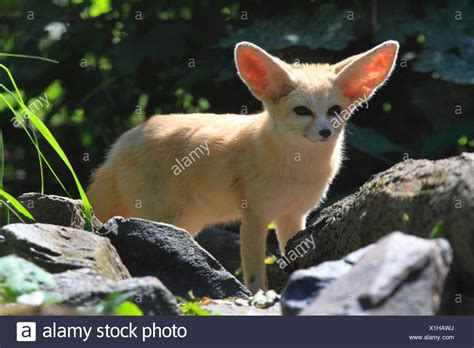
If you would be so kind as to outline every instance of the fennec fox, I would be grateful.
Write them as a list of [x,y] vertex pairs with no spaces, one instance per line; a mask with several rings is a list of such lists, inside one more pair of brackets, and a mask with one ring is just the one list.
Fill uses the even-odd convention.
[[356,108],[368,100],[388,78],[394,66],[399,46],[396,41],[388,41],[368,51],[346,59],[334,65],[324,64],[289,65],[249,42],[240,42],[235,48],[235,61],[239,75],[254,96],[263,103],[264,111],[250,116],[234,114],[177,114],[156,116],[123,134],[112,147],[105,162],[96,172],[88,193],[97,217],[104,221],[116,215],[145,218],[176,225],[195,235],[206,225],[237,219],[241,220],[241,253],[245,284],[253,292],[266,287],[264,262],[267,227],[272,220],[276,221],[279,244],[282,251],[290,238],[304,228],[305,215],[324,198],[330,184],[341,165],[345,122]]

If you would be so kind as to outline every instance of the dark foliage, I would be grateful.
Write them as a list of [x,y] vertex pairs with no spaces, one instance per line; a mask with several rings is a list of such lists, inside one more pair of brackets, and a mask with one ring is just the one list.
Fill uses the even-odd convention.
[[[401,52],[396,70],[390,81],[373,99],[369,108],[358,111],[348,132],[348,159],[330,194],[333,199],[352,192],[372,175],[405,158],[441,158],[474,149],[473,87],[474,39],[474,4],[469,0],[446,1],[300,1],[296,2],[209,0],[196,1],[72,0],[38,1],[2,0],[0,6],[0,52],[35,55],[58,60],[60,64],[0,56],[1,62],[9,67],[29,104],[47,92],[49,106],[35,110],[55,135],[85,184],[91,172],[102,160],[107,149],[123,131],[156,113],[207,111],[240,113],[246,106],[251,113],[261,108],[237,77],[233,62],[233,46],[240,40],[252,41],[288,61],[335,63],[347,56],[361,52],[386,39],[400,40]],[[22,130],[12,127],[12,113],[0,102],[0,123],[5,139],[5,186],[10,193],[40,190],[40,178],[35,152]],[[51,161],[68,186],[74,186],[65,167],[58,161]],[[51,176],[46,175],[46,192],[63,193]],[[0,82],[10,87],[3,71]],[[48,155],[48,145],[40,141]]]

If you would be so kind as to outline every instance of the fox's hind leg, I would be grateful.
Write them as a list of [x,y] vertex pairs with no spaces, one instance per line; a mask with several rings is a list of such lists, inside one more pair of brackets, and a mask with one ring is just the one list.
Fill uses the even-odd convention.
[[283,256],[285,252],[285,248],[288,241],[290,239],[298,232],[304,228],[305,222],[305,215],[300,215],[294,214],[296,215],[285,215],[277,218],[276,220],[277,230],[277,234],[279,245],[280,250]]

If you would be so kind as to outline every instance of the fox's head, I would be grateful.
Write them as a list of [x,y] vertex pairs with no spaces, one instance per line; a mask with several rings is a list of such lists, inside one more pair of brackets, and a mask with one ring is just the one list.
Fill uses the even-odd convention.
[[348,118],[359,106],[364,105],[381,85],[387,80],[393,70],[397,55],[399,44],[395,41],[387,41],[366,52],[348,58],[334,65],[324,64],[305,64],[291,65],[269,54],[254,44],[247,42],[240,42],[235,49],[235,60],[239,75],[248,87],[254,96],[262,102],[274,120],[275,126],[284,134],[294,138],[299,138],[303,137],[312,142],[327,141],[334,141],[341,132]]

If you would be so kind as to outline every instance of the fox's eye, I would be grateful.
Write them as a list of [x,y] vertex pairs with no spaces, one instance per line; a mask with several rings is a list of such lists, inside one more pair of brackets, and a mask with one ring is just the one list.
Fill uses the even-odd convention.
[[339,105],[335,105],[330,108],[329,108],[328,112],[328,116],[330,116],[330,117],[339,115],[341,112],[341,107]]
[[293,110],[297,115],[304,116],[310,116],[312,113],[307,107],[303,106],[298,106],[293,109]]

